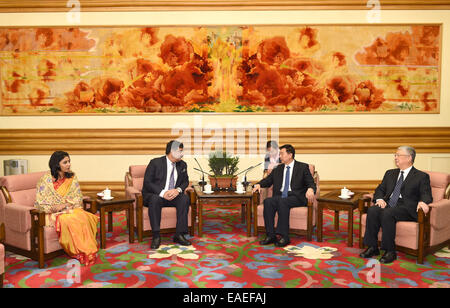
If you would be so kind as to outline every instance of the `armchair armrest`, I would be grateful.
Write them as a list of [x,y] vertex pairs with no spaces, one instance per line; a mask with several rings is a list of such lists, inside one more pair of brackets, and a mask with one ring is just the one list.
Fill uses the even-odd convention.
[[439,229],[445,228],[446,226],[450,224],[450,200],[448,199],[443,199],[439,200],[430,204],[429,203],[430,211],[427,216],[430,216],[430,223],[432,227]]
[[15,203],[7,203],[4,208],[5,212],[5,224],[7,224],[10,229],[20,232],[24,233],[29,231],[32,227],[31,222],[31,218],[30,213],[33,211],[37,211],[37,209],[27,206]]
[[134,187],[132,186],[128,187],[127,187],[125,191],[126,196],[132,198],[136,199],[137,198],[137,194],[141,194],[141,191],[140,191]]

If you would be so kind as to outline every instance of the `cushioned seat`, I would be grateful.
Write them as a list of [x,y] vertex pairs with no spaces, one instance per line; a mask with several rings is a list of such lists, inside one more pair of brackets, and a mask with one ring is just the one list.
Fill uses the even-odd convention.
[[[290,213],[290,218],[289,222],[290,228],[290,233],[301,235],[306,235],[308,241],[312,240],[312,230],[316,223],[316,216],[318,203],[316,198],[313,203],[305,207],[297,207],[291,208]],[[264,219],[263,215],[264,205],[263,203],[264,199],[272,196],[272,187],[268,188],[263,188],[261,189],[259,206],[258,204],[256,211],[257,215],[257,231],[265,231],[264,224]],[[320,182],[318,173],[315,169],[314,165],[310,164],[309,166],[311,174],[312,174],[317,188],[315,196],[317,198],[320,194]],[[277,224],[278,216],[276,213],[275,220],[275,227]]]
[[3,286],[3,282],[5,273],[5,248],[3,244],[4,238],[4,232],[5,234],[4,228],[4,224],[0,224],[0,288],[4,287]]
[[[138,241],[141,242],[144,236],[151,236],[151,226],[147,208],[143,206],[142,197],[142,190],[145,172],[147,165],[131,165],[125,176],[125,193],[128,198],[134,198],[135,200],[134,204],[135,212],[135,222],[138,235]],[[163,207],[161,215],[160,233],[170,233],[175,231],[176,223],[176,207]],[[195,210],[193,210],[191,205],[188,215],[188,224],[191,236],[194,236],[194,229],[192,221],[195,221]],[[184,193],[191,194],[193,193],[192,188],[188,187]]]
[[[432,190],[433,199],[433,203],[429,204],[430,210],[426,216],[421,209],[418,212],[418,222],[397,222],[396,227],[396,236],[395,241],[397,249],[406,253],[417,256],[417,262],[422,264],[425,256],[450,244],[450,202],[449,198],[450,180],[450,174],[437,172],[426,171],[430,176],[430,182]],[[363,239],[366,227],[367,211],[367,207],[361,207],[360,211],[361,216],[360,223],[359,247],[363,249]],[[381,242],[382,231],[380,229],[379,239]],[[367,195],[372,198],[373,194]]]
[[38,261],[40,269],[44,267],[44,261],[64,253],[64,251],[60,245],[57,234],[54,228],[45,227],[45,213],[37,210],[34,206],[36,195],[36,186],[38,181],[46,172],[36,172],[27,174],[13,175],[0,177],[0,185],[2,192],[0,195],[0,223],[5,223],[5,244],[7,249],[14,252],[28,257],[34,260]]

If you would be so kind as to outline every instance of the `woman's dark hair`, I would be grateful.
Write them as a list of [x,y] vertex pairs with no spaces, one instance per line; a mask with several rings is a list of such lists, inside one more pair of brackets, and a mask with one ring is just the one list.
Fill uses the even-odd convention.
[[183,149],[184,147],[183,143],[182,143],[179,141],[175,140],[171,140],[166,146],[166,155],[170,153],[171,151],[175,151],[179,149],[179,148]]
[[[63,151],[55,151],[51,156],[49,161],[49,165],[51,173],[53,177],[53,178],[58,179],[59,177],[59,171],[61,171],[59,164],[65,157],[70,157],[68,153]],[[74,173],[70,172],[65,172],[65,177],[69,178],[73,177]]]
[[292,158],[295,158],[295,150],[293,146],[289,144],[286,144],[282,146],[281,145],[280,150],[283,149],[285,149],[287,154],[292,154]]
[[278,144],[275,140],[271,140],[267,142],[266,146],[267,150],[269,147],[274,148],[278,148]]

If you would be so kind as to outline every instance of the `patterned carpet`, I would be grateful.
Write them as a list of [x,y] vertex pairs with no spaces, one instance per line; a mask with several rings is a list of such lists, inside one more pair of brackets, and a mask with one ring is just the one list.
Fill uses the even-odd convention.
[[193,246],[185,247],[174,245],[170,236],[163,237],[162,246],[156,251],[149,249],[150,238],[145,238],[144,242],[129,244],[125,216],[122,212],[114,215],[114,232],[107,234],[107,249],[100,250],[96,264],[88,267],[80,266],[64,255],[46,262],[46,268],[40,270],[35,261],[7,252],[4,288],[135,288],[139,287],[158,288],[174,287],[179,288],[334,288],[398,287],[443,288],[450,288],[450,250],[444,249],[432,255],[428,255],[424,265],[417,265],[414,257],[399,253],[397,261],[390,265],[370,264],[376,262],[360,258],[359,254],[361,250],[357,248],[358,214],[355,213],[354,247],[346,247],[346,239],[347,215],[341,212],[340,221],[340,231],[334,231],[332,212],[325,212],[324,225],[324,241],[318,243],[314,234],[312,242],[306,242],[304,237],[292,236],[290,247],[278,248],[273,245],[259,246],[257,238],[246,238],[245,224],[241,224],[239,208],[221,208],[209,207],[204,216],[204,238],[192,237]]

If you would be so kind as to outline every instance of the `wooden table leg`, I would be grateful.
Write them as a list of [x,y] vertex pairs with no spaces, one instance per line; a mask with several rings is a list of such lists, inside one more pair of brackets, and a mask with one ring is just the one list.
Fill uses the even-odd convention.
[[100,207],[100,245],[101,249],[105,249],[106,245],[106,230],[105,219],[105,210],[103,206],[101,209]]
[[319,201],[317,212],[317,240],[318,242],[322,242],[323,238],[323,208],[320,204],[320,202]]
[[246,213],[247,209],[245,204],[243,204],[245,203],[241,204],[241,223],[244,223],[245,221]]
[[335,212],[334,222],[335,230],[338,231],[339,229],[339,211],[335,211],[337,210],[333,211]]
[[351,209],[349,210],[348,211],[348,244],[347,242],[348,247],[352,247],[353,245],[353,210]]
[[128,212],[128,223],[129,239],[129,243],[134,243],[134,218],[133,207],[133,203],[131,203],[128,208],[127,212]]
[[114,212],[110,211],[108,213],[108,232],[113,232],[113,213]]
[[203,223],[203,208],[201,200],[198,205],[198,233],[199,237],[202,237],[203,235],[202,231]]
[[251,199],[246,203],[246,208],[245,206],[247,217],[247,237],[251,237],[251,208],[252,204]]

